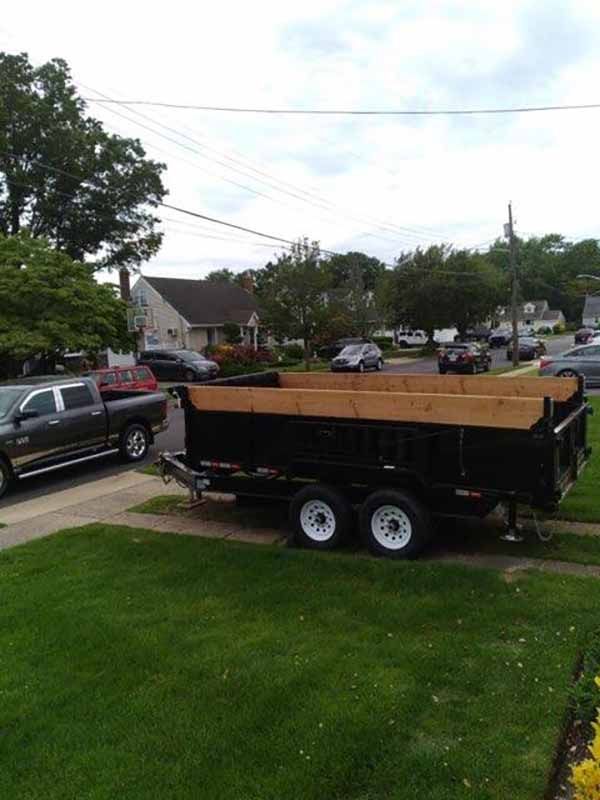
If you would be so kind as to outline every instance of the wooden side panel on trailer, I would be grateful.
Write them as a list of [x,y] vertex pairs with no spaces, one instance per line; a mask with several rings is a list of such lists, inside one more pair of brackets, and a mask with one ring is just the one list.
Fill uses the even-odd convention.
[[404,393],[392,391],[360,391],[325,389],[207,386],[189,387],[189,400],[198,411],[234,412],[241,413],[292,415],[303,417],[326,417],[339,419],[378,420],[389,422],[413,422],[521,430],[529,430],[544,417],[544,398],[538,397],[520,397]]

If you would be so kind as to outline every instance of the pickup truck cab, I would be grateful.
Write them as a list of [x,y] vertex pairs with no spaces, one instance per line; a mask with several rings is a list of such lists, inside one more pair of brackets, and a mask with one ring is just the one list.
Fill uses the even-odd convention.
[[168,427],[166,395],[156,392],[114,391],[102,397],[93,378],[56,379],[52,378],[21,379],[9,384],[0,384],[0,497],[5,493],[13,479],[21,479],[51,471],[74,464],[118,453],[127,461],[140,461],[145,457],[155,435]]

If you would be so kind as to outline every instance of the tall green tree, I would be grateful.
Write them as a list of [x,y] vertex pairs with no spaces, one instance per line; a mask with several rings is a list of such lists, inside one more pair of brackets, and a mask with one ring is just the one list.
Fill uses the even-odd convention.
[[332,286],[337,287],[347,286],[350,281],[355,281],[357,274],[361,276],[363,287],[366,292],[373,292],[386,269],[385,265],[378,259],[358,251],[351,251],[345,254],[336,254],[329,257],[327,263],[331,273]]
[[97,268],[134,267],[156,254],[160,247],[162,235],[157,228],[158,219],[152,211],[167,193],[160,177],[165,165],[148,159],[140,141],[107,133],[100,122],[86,114],[86,106],[74,87],[68,66],[63,60],[55,59],[37,68],[32,66],[26,54],[14,55],[0,52],[0,233],[13,236],[26,229],[31,236],[49,239],[54,246],[76,260],[95,259]]
[[22,233],[13,237],[0,236],[0,364],[16,366],[28,358],[39,356],[51,367],[67,350],[97,352],[109,346],[117,350],[131,349],[132,342],[127,330],[126,304],[115,295],[115,287],[96,282],[91,268],[52,248],[49,242]]
[[305,367],[310,369],[313,342],[326,327],[328,314],[327,291],[330,287],[330,277],[327,269],[322,265],[319,243],[304,238],[298,240],[288,253],[283,254],[273,263],[268,263],[255,287],[261,306],[261,319],[277,338],[303,339]]

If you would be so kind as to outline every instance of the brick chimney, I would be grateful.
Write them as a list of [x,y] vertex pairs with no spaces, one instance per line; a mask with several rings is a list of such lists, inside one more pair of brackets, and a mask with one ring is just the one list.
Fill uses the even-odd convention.
[[119,268],[119,278],[121,297],[125,302],[130,302],[131,298],[130,275],[129,271],[126,267]]
[[252,276],[250,272],[244,272],[242,276],[241,282],[242,288],[249,292],[251,294],[253,294],[254,288],[254,281]]

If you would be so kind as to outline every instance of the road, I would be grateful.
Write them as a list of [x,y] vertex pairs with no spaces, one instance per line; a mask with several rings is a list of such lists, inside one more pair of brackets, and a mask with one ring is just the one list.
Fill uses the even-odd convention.
[[[138,469],[153,462],[161,450],[183,450],[184,436],[184,423],[182,410],[170,406],[169,415],[170,428],[158,436],[145,461],[135,465],[121,463],[118,457],[109,457],[103,462],[91,462],[44,475],[27,479],[17,483],[0,503],[0,508],[18,502],[52,493],[116,474],[134,468]],[[385,371],[395,373],[409,373],[432,374],[437,373],[437,359],[415,359],[414,362],[385,366]],[[547,345],[549,353],[558,353],[572,346],[574,336],[570,335],[548,338]],[[506,349],[492,350],[493,358],[493,367],[507,366]]]
[[[385,365],[384,369],[386,372],[399,373],[437,374],[438,370],[437,365],[437,359],[435,357],[424,359],[416,359],[414,363],[392,364]],[[550,337],[546,340],[547,350],[549,354],[557,354],[573,346],[573,334],[566,334],[562,336]],[[500,348],[498,349],[491,349],[492,359],[492,369],[501,367],[510,366],[510,362],[506,359],[506,348]],[[527,366],[527,362],[523,362],[522,366]]]

